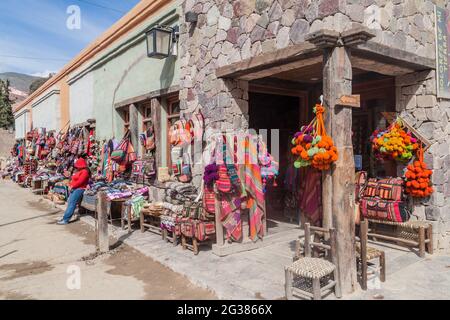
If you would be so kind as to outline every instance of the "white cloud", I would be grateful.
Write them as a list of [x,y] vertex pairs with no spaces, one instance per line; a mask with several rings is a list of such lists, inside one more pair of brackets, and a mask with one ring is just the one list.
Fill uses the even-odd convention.
[[40,77],[46,78],[47,77],[51,74],[53,74],[57,73],[57,71],[53,71],[45,70],[47,71],[39,72],[38,72],[30,74],[31,76]]

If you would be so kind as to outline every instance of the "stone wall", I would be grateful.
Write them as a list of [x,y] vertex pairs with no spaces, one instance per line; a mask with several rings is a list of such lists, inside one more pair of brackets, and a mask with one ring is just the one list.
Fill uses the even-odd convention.
[[433,221],[435,246],[442,248],[450,247],[449,238],[445,238],[446,233],[450,233],[450,124],[450,100],[436,98],[436,88],[435,71],[424,71],[401,76],[396,78],[397,102],[397,109],[402,117],[432,143],[430,147],[425,154],[425,160],[429,168],[433,170],[432,182],[435,190],[431,197],[421,201],[414,199],[414,210],[413,214],[417,219]]
[[221,129],[236,128],[246,128],[248,124],[248,103],[247,84],[239,81],[217,79],[215,75],[216,68],[268,52],[303,42],[307,33],[324,28],[340,31],[348,30],[353,22],[364,23],[375,31],[377,35],[373,40],[429,57],[434,54],[434,44],[433,35],[434,29],[433,6],[432,1],[366,0],[362,1],[350,0],[240,0],[236,1],[214,0],[184,0],[182,12],[193,11],[199,14],[197,24],[181,22],[180,43],[181,87],[180,98],[183,112],[187,115],[200,107],[205,114],[207,126]]
[[[446,0],[427,1],[419,0],[259,0],[226,1],[222,0],[184,0],[182,12],[193,11],[199,14],[197,24],[186,23],[182,21],[180,33],[180,88],[181,112],[187,116],[200,108],[205,116],[207,140],[213,129],[248,129],[248,83],[243,81],[216,79],[215,70],[219,67],[303,42],[306,34],[323,28],[341,31],[349,29],[353,22],[363,23],[376,32],[376,37],[371,40],[429,58],[435,58],[434,24],[434,3],[443,6],[450,6]],[[436,242],[442,247],[448,246],[443,239],[446,230],[450,230],[449,189],[449,131],[448,125],[450,101],[436,101],[435,72],[421,72],[397,78],[397,108],[414,126],[434,143],[425,158],[435,172],[433,176],[436,192],[431,198],[421,203],[416,203],[414,213],[418,218],[435,221]],[[196,165],[194,183],[199,184],[202,167]]]

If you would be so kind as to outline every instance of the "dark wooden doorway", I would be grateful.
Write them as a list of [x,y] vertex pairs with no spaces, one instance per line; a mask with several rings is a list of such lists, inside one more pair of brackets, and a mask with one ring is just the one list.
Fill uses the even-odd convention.
[[[283,184],[288,166],[293,166],[290,154],[292,137],[300,129],[300,124],[306,121],[302,119],[304,113],[302,112],[306,105],[305,101],[306,97],[301,94],[293,95],[280,95],[271,93],[257,92],[249,92],[249,127],[257,132],[261,130],[267,130],[267,145],[269,150],[280,164],[280,172],[275,185],[270,183],[267,185],[266,200],[266,204],[267,218],[279,221],[289,221],[283,214],[284,193]],[[272,140],[271,133],[274,129],[279,130],[279,137],[278,141]]]

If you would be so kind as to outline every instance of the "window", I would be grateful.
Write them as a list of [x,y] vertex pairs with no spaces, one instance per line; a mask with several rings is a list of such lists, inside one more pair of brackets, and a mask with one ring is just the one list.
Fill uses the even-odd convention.
[[122,113],[122,117],[124,121],[124,132],[125,132],[129,129],[130,125],[130,114],[129,107],[126,108],[126,109],[121,112]]
[[170,144],[168,132],[169,132],[170,128],[176,121],[180,119],[180,104],[179,100],[177,94],[177,96],[171,97],[167,99],[167,153],[167,164],[169,168],[170,171],[171,169],[172,164],[171,157],[171,144]]

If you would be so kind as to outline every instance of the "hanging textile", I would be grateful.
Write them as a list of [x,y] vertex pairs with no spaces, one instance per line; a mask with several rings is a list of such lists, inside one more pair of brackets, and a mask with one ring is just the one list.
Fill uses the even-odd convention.
[[256,241],[258,237],[262,238],[264,235],[265,229],[264,231],[262,220],[265,214],[265,200],[263,190],[263,186],[261,174],[261,169],[258,163],[258,143],[255,137],[248,134],[244,141],[244,146],[245,162],[244,166],[245,184],[246,192],[249,198],[248,204],[249,212],[250,238],[251,240]]
[[304,180],[304,186],[302,194],[301,209],[304,213],[310,220],[313,225],[320,225],[322,218],[322,188],[321,183],[322,175],[320,171],[311,168],[307,168]]

